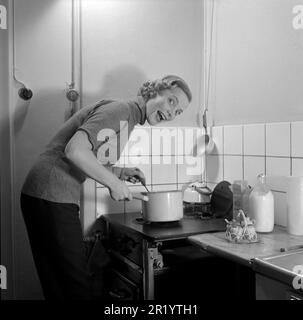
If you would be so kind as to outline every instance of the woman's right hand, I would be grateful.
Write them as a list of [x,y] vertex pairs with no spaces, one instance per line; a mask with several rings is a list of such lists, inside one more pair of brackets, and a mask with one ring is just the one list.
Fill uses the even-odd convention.
[[131,200],[132,200],[132,193],[124,182],[120,180],[116,181],[113,186],[109,189],[111,198],[116,201]]

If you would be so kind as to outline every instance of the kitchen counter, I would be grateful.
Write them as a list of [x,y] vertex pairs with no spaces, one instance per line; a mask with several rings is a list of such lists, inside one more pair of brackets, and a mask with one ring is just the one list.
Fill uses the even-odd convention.
[[281,248],[291,248],[291,247],[303,245],[303,236],[295,236],[288,234],[285,228],[277,226],[275,226],[273,233],[262,234],[258,234],[259,238],[259,242],[247,244],[237,244],[226,241],[225,232],[219,232],[208,234],[195,235],[188,238],[191,243],[198,246],[207,251],[242,264],[246,266],[251,266],[254,259],[280,255],[281,254]]
[[[276,226],[275,225],[274,232],[266,234],[258,234],[260,242],[247,244],[237,244],[226,241],[225,232],[220,232],[209,234],[204,234],[192,236],[188,238],[189,242],[203,249],[208,252],[235,262],[240,266],[244,266],[247,270],[251,270],[255,275],[255,298],[258,300],[303,300],[303,289],[299,278],[302,282],[303,256],[303,236],[296,236],[288,234],[285,228]],[[294,283],[300,283],[295,286]]]

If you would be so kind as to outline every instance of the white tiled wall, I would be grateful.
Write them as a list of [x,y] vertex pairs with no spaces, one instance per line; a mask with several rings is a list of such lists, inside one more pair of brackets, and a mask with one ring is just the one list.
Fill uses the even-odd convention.
[[243,136],[242,132],[243,130],[242,126],[225,126],[223,131],[224,135],[224,147],[223,147],[225,156],[226,155],[242,155],[243,151]]
[[[183,185],[191,181],[201,181],[205,170],[205,157],[194,155],[195,147],[198,140],[202,134],[202,130],[198,128],[187,127],[181,128],[145,127],[137,126],[133,132],[125,148],[117,165],[128,167],[138,167],[144,172],[148,188],[153,191],[181,189]],[[141,210],[141,201],[136,200],[124,202],[116,202],[111,199],[108,190],[101,185],[96,183],[96,199],[97,203],[95,217],[98,217],[103,214],[114,213],[133,212]],[[133,193],[140,192],[145,190],[140,184],[134,185],[127,183]],[[220,136],[219,130],[215,129]],[[223,126],[221,132],[223,137]],[[223,140],[221,144],[223,149]]]
[[286,177],[291,175],[296,176],[303,176],[303,122],[283,122],[279,123],[255,124],[231,126],[220,126],[212,128],[213,138],[216,144],[214,151],[206,157],[206,179],[209,185],[213,187],[220,181],[225,180],[232,182],[239,179],[246,179],[252,187],[256,184],[256,178],[258,174],[263,173],[267,175],[267,182],[270,186],[274,194],[275,200],[275,223],[281,225],[286,226]]
[[265,156],[265,125],[263,124],[254,124],[252,125],[245,125],[243,128],[243,140],[245,143],[243,144],[244,148],[244,155],[250,156],[249,155]]
[[[292,175],[303,176],[303,122],[283,123],[254,124],[231,126],[219,126],[211,128],[212,137],[216,145],[211,154],[205,157],[201,156],[197,157],[193,156],[194,147],[202,132],[199,128],[175,128],[139,127],[134,130],[119,162],[119,166],[138,167],[145,173],[148,188],[152,190],[164,190],[181,189],[184,184],[192,181],[203,180],[204,176],[210,187],[214,188],[217,183],[223,180],[232,181],[245,178],[252,187],[256,184],[256,178],[259,173],[265,173],[267,177],[267,182],[270,186],[275,196],[275,223],[286,226],[286,177]],[[107,189],[96,183],[97,204],[96,209],[96,218],[102,214],[141,211],[141,202],[134,200],[130,202],[116,202],[111,199]],[[140,185],[128,184],[133,192],[145,191]],[[172,137],[169,141],[164,139],[168,136]]]
[[291,124],[291,135],[292,143],[291,147],[292,157],[299,157],[303,158],[302,137],[303,139],[303,122],[294,122],[292,123]]
[[284,123],[274,123],[266,124],[266,155],[268,156],[285,157],[290,157],[290,123],[286,122]]

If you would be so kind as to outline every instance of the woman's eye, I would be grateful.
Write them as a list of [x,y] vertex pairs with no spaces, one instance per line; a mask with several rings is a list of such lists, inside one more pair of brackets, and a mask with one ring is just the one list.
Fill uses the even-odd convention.
[[169,99],[169,103],[170,105],[174,105],[174,100],[173,99]]

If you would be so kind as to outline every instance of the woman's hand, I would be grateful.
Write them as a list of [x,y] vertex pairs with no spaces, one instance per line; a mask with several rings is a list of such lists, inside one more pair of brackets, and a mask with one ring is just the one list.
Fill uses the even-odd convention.
[[117,180],[112,187],[109,188],[111,198],[114,200],[118,201],[129,200],[129,201],[132,200],[132,194],[126,184],[122,181],[117,179]]
[[136,183],[140,181],[144,186],[146,183],[146,179],[144,174],[140,169],[136,168],[123,168],[122,172],[121,173],[121,180],[125,180],[132,183]]

